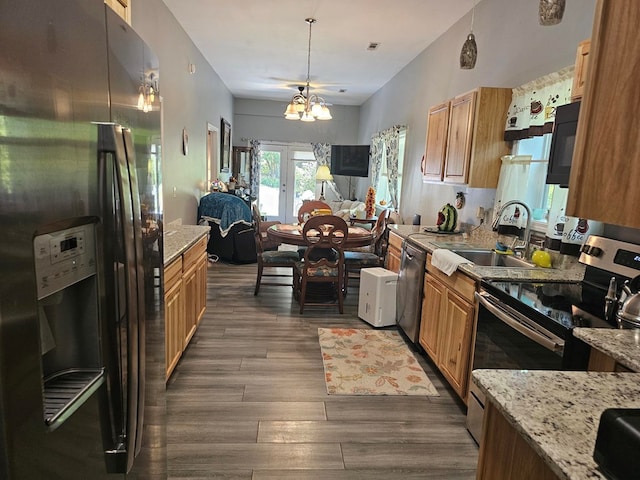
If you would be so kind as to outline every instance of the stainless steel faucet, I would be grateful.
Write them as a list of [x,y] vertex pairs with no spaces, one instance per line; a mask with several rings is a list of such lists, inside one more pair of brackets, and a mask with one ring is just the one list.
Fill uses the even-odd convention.
[[518,200],[507,201],[501,208],[492,223],[492,229],[496,232],[502,215],[506,208],[512,205],[521,205],[525,209],[527,217],[523,243],[521,245],[517,245],[519,237],[515,237],[513,244],[511,245],[511,249],[515,251],[518,250],[523,250],[524,259],[529,259],[530,241],[531,215],[531,209],[524,203]]

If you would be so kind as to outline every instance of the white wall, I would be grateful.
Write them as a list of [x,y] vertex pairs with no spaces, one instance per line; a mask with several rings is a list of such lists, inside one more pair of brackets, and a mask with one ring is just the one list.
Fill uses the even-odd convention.
[[[186,224],[196,224],[198,200],[201,194],[200,186],[206,177],[206,142],[207,122],[220,128],[221,117],[232,123],[233,119],[233,97],[212,66],[207,62],[166,6],[161,0],[133,0],[132,5],[132,26],[158,56],[160,64],[160,91],[163,102],[163,190],[165,223],[180,219]],[[189,155],[183,156],[182,150],[182,128],[186,128],[189,138]],[[196,64],[195,74],[189,74],[188,63]]]
[[[538,2],[533,0],[483,0],[475,7],[474,32],[478,46],[478,60],[474,70],[460,70],[459,65],[459,53],[471,25],[471,12],[462,19],[410,63],[361,107],[359,143],[369,143],[372,134],[396,124],[406,124],[408,128],[405,172],[400,214],[409,223],[414,213],[422,214],[422,224],[435,224],[437,212],[444,203],[453,202],[460,187],[421,183],[420,162],[425,149],[426,115],[430,106],[479,86],[514,87],[574,63],[577,43],[591,36],[595,0],[567,0],[563,21],[557,26],[543,27],[538,24]],[[477,222],[474,217],[477,206],[492,207],[495,189],[467,189],[467,205],[460,213],[462,222]],[[364,180],[359,182],[358,197],[363,197],[369,182]]]

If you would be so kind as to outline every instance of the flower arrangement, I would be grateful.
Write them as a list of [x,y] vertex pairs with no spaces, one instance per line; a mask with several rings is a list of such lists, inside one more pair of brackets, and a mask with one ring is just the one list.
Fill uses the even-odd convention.
[[373,217],[375,212],[375,195],[376,191],[371,185],[367,191],[365,202],[365,210],[367,218]]

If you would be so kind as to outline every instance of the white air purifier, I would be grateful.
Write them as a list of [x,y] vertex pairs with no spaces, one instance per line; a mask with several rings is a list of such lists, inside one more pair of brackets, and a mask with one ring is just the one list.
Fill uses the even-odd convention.
[[397,273],[378,267],[361,269],[360,276],[358,317],[375,327],[381,327],[396,325],[396,288],[398,277]]

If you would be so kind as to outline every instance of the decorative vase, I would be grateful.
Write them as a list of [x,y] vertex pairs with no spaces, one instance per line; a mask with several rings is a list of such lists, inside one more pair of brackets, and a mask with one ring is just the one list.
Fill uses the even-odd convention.
[[540,25],[547,26],[555,25],[561,22],[564,13],[566,0],[540,0],[539,5],[539,21]]
[[367,218],[373,217],[375,213],[375,189],[370,185],[367,192],[365,202],[365,211]]
[[460,57],[460,69],[474,69],[477,59],[477,45],[475,39],[474,33],[469,33],[465,41],[461,50]]

